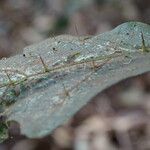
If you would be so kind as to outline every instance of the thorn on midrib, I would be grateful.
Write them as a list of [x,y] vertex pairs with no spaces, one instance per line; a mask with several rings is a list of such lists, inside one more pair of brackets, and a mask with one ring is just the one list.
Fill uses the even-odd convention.
[[66,97],[70,97],[70,93],[69,92],[66,88],[64,84],[61,85],[63,85],[64,93]]
[[45,73],[46,72],[49,72],[49,70],[42,57],[39,55],[39,57],[41,61],[44,68]]
[[11,79],[9,75],[5,69],[5,71],[6,75],[11,85],[15,84],[14,83]]
[[94,58],[93,60],[92,58],[92,66],[94,71],[96,71],[96,67],[97,69],[95,62]]
[[144,37],[143,32],[141,32],[142,44],[142,51],[145,52],[149,52],[149,51],[146,46],[145,44],[145,40]]
[[74,26],[76,34],[77,34],[78,37],[79,35],[78,29],[76,23]]

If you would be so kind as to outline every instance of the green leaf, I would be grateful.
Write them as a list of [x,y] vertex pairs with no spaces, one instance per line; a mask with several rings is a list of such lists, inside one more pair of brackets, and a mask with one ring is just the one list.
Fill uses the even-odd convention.
[[4,124],[6,123],[0,122],[0,143],[4,141],[4,140],[8,138],[8,129],[6,125]]
[[147,51],[143,51],[143,40],[141,35],[141,31],[144,39],[144,44],[146,49],[150,49],[150,26],[146,24],[138,22],[129,22],[121,25],[109,32],[92,37],[75,37],[67,35],[58,36],[30,46],[25,48],[22,55],[17,55],[10,58],[1,60],[0,65],[1,72],[0,75],[0,94],[2,98],[0,102],[3,110],[1,115],[5,115],[8,120],[14,120],[20,123],[21,128],[21,132],[31,138],[40,137],[47,135],[57,127],[62,124],[72,116],[88,102],[93,97],[100,92],[114,84],[124,79],[150,71],[150,53]]

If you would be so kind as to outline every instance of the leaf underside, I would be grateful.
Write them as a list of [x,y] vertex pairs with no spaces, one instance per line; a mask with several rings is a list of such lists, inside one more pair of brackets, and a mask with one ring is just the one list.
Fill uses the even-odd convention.
[[[75,37],[67,35],[60,36],[46,40],[37,44],[29,46],[24,49],[23,53],[9,58],[0,60],[0,112],[7,117],[7,121],[16,120],[20,125],[21,129],[21,133],[26,135],[31,138],[43,137],[49,133],[58,126],[62,124],[72,116],[94,96],[103,90],[120,81],[129,77],[135,76],[150,71],[150,53],[148,53],[150,45],[150,26],[146,24],[138,22],[128,22],[117,27],[113,30],[103,34],[91,37]],[[147,51],[142,51],[143,43],[142,44],[141,31],[143,36],[145,47]]]

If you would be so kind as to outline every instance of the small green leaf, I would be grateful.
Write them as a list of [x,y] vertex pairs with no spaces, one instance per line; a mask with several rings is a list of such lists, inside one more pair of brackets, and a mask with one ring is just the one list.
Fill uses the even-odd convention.
[[8,129],[5,123],[4,123],[0,121],[0,143],[7,139],[8,137]]

